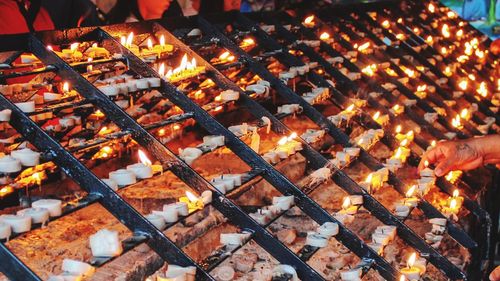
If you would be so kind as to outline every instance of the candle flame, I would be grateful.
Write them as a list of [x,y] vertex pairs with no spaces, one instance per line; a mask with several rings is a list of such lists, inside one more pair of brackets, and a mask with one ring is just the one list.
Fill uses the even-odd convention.
[[427,89],[427,85],[423,84],[425,85],[420,85],[417,87],[417,91],[425,91]]
[[443,24],[441,31],[442,31],[442,35],[446,38],[449,38],[451,34],[450,33],[449,26],[447,24]]
[[370,42],[365,42],[367,43],[364,43],[357,48],[358,50],[358,51],[362,52],[363,51],[370,47]]
[[346,111],[350,112],[353,111],[355,105],[353,104],[349,105],[346,109]]
[[488,90],[486,86],[486,84],[483,80],[483,83],[482,81],[476,91],[479,94],[483,97],[487,97],[488,93]]
[[447,177],[445,177],[447,181],[451,182],[453,179],[453,172],[451,171],[445,176]]
[[476,79],[475,75],[473,74],[469,74],[468,77],[470,80],[475,81]]
[[399,112],[400,106],[401,105],[397,104],[392,107],[392,108],[395,112],[396,110],[396,114],[398,110]]
[[408,140],[407,139],[403,139],[400,143],[400,146],[406,147],[408,144]]
[[159,43],[160,41],[160,46],[163,47],[164,47],[166,43],[165,42],[165,37],[166,36],[162,35],[160,37]]
[[416,185],[412,185],[408,190],[405,195],[406,195],[407,199],[408,198],[412,197],[415,192],[416,188]]
[[371,183],[372,182],[373,174],[374,173],[369,173],[365,180],[366,183]]
[[400,40],[404,40],[405,39],[405,35],[401,33],[398,33],[396,36],[397,39]]
[[429,165],[429,163],[426,159],[424,162],[424,166],[427,168]]
[[413,130],[411,130],[407,132],[406,135],[407,137],[411,138],[415,135],[414,134]]
[[448,66],[447,66],[444,71],[444,74],[449,77],[450,76],[452,75],[451,68]]
[[389,28],[390,26],[390,24],[388,20],[384,20],[382,23],[382,26],[385,28]]
[[147,46],[149,50],[152,50],[153,46],[153,42],[152,42],[151,38],[148,38],[147,42]]
[[296,132],[292,132],[288,138],[287,137],[287,141],[289,141],[293,140],[297,137],[297,133]]
[[180,129],[181,128],[180,125],[177,124],[173,126],[173,130],[175,131]]
[[436,140],[434,140],[431,142],[431,146],[434,147],[435,147],[437,143]]
[[282,138],[278,141],[278,145],[283,145],[287,143],[288,139],[286,136]]
[[428,6],[428,8],[429,12],[434,13],[435,11],[435,7],[431,2]]
[[401,125],[397,125],[396,130],[395,128],[396,133],[400,133],[402,130],[402,126]]
[[403,275],[401,275],[399,279],[399,281],[406,281],[406,277]]
[[68,82],[64,82],[63,85],[62,89],[64,93],[65,92],[69,92],[69,84]]
[[47,45],[47,49],[51,51],[53,51],[53,47],[51,45]]
[[379,112],[381,111],[377,111],[373,116],[373,119],[376,120],[379,118],[381,113]]
[[461,37],[462,37],[464,33],[462,29],[460,29],[456,32],[456,36],[460,38]]
[[185,191],[187,192],[185,193],[187,198],[188,198],[190,202],[194,202],[198,201],[198,197],[189,191]]
[[140,148],[138,151],[138,153],[139,159],[141,163],[148,166],[152,165],[152,163],[146,155]]
[[466,119],[468,119],[469,114],[468,113],[468,109],[463,109],[460,114],[461,118]]
[[444,55],[446,55],[448,52],[446,48],[447,47],[442,47],[441,49],[441,53]]
[[454,198],[452,198],[450,202],[450,209],[452,209],[452,210],[457,208],[457,200]]
[[413,267],[416,260],[416,256],[417,257],[415,252],[411,254],[407,261],[407,264],[408,268],[412,268]]
[[459,83],[458,85],[460,89],[465,90],[467,89],[468,85],[468,81],[466,79],[462,79]]
[[394,158],[398,159],[399,158],[400,158],[402,154],[402,150],[401,147],[398,147],[398,148],[394,156]]
[[158,72],[158,73],[160,76],[164,76],[165,74],[165,64],[162,62],[159,67]]
[[164,136],[165,134],[165,129],[163,128],[159,130],[158,133],[159,136]]
[[428,37],[427,35],[426,42],[429,44],[433,43],[433,38],[430,34]]
[[230,56],[230,52],[226,51],[222,53],[219,57],[220,60],[225,60]]
[[403,23],[403,19],[402,18],[398,18],[397,23],[403,24],[401,23]]
[[133,32],[130,32],[128,36],[127,35],[126,44],[125,46],[128,48],[132,46],[133,42],[134,35]]
[[326,32],[324,32],[320,35],[320,39],[324,41],[330,39],[330,34]]
[[250,46],[255,44],[255,42],[253,38],[245,38],[243,41],[243,42],[246,46]]
[[351,206],[351,202],[350,197],[347,196],[346,198],[345,196],[343,202],[342,207],[344,210],[350,207]]
[[456,188],[453,192],[453,198],[458,198],[459,194],[459,190],[457,189]]
[[77,41],[76,43],[72,43],[70,46],[70,48],[71,52],[75,52],[78,48],[79,47],[79,43]]
[[125,36],[121,36],[120,39],[120,44],[124,46],[126,45],[126,37]]
[[455,118],[452,119],[452,126],[456,128],[460,128],[462,126],[460,118],[460,116],[458,113]]
[[314,23],[315,16],[313,15],[311,15],[307,17],[304,20],[304,24],[307,25],[313,25]]

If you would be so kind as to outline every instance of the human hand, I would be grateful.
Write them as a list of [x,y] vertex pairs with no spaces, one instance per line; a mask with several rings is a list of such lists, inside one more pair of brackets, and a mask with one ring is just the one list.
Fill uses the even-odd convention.
[[468,139],[470,140],[448,141],[440,142],[433,148],[424,154],[419,165],[419,171],[425,168],[424,162],[426,161],[430,164],[436,164],[435,173],[438,177],[443,176],[453,170],[471,170],[483,165],[483,155],[480,149],[476,145],[474,139]]
[[498,266],[490,273],[489,278],[490,281],[500,281],[500,266]]

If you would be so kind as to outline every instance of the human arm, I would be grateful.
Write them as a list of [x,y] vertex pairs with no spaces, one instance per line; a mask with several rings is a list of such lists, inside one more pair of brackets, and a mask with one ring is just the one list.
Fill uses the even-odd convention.
[[464,140],[450,141],[439,142],[435,147],[425,153],[423,156],[419,166],[419,170],[423,170],[425,161],[436,166],[435,170],[436,176],[442,176],[453,170],[471,170],[487,164],[500,164],[500,135],[496,134],[477,138],[472,138]]

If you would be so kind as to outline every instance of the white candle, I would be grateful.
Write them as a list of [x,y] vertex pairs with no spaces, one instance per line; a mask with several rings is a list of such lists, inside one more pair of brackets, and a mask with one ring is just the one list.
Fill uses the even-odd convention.
[[81,276],[85,277],[89,277],[93,275],[95,271],[95,268],[87,263],[75,260],[69,259],[64,259],[62,265],[62,270],[73,275]]
[[97,87],[99,91],[100,91],[107,96],[117,96],[119,93],[119,88],[114,85],[106,85],[102,86],[99,86]]
[[0,158],[0,173],[15,173],[20,171],[22,167],[21,166],[21,162],[17,159],[11,156],[7,155]]
[[0,111],[0,121],[5,122],[6,122],[10,121],[11,113],[12,111],[9,109],[5,109]]
[[35,111],[35,101],[29,101],[25,102],[15,103],[15,105],[25,113],[31,113]]
[[277,197],[275,196],[272,201],[274,206],[275,206],[281,209],[282,210],[287,210],[291,208],[294,204],[294,196],[292,195],[290,196],[281,196]]
[[15,150],[11,152],[11,156],[19,160],[23,166],[32,167],[30,166],[35,166],[39,164],[40,154],[39,152],[36,152],[28,148],[24,148],[19,150]]
[[216,189],[221,193],[224,194],[226,193],[226,184],[223,182],[211,182],[211,183],[214,187]]
[[341,274],[341,280],[346,281],[356,281],[361,280],[362,268],[353,268],[346,271],[342,271]]
[[71,118],[60,118],[59,120],[59,124],[64,127],[68,128],[69,127],[74,126],[75,122],[75,120]]
[[25,208],[27,209],[20,210],[15,214],[19,215],[23,215],[28,216],[31,218],[33,224],[38,224],[36,223],[44,224],[48,221],[49,217],[49,212],[47,209],[43,208]]
[[7,224],[11,227],[12,231],[16,233],[21,233],[29,231],[31,228],[31,217],[26,215],[12,215],[8,214],[10,215],[4,215],[0,216],[0,222]]
[[63,96],[63,95],[56,93],[45,92],[43,95],[44,102],[45,101],[53,101],[60,100]]
[[147,89],[149,88],[149,84],[147,79],[145,78],[141,78],[143,79],[137,79],[136,81],[137,89],[138,89],[142,90]]
[[116,181],[112,179],[104,178],[100,179],[108,186],[113,190],[116,191],[118,190],[118,185]]
[[212,179],[212,183],[219,184],[223,184],[225,192],[232,191],[230,190],[234,189],[235,183],[234,179],[228,178],[223,178],[219,177],[219,178]]
[[397,227],[395,226],[384,225],[382,226],[378,226],[375,231],[377,233],[389,234],[390,240],[393,240],[395,237],[397,233]]
[[242,184],[242,174],[224,174],[222,177],[226,179],[230,179],[234,181],[234,186],[241,186]]
[[152,77],[151,78],[147,78],[147,82],[149,83],[149,86],[153,88],[160,87],[161,83],[161,82],[160,78]]
[[172,281],[170,280],[179,281],[195,281],[196,269],[196,267],[192,266],[184,267],[172,264],[169,264],[165,273],[164,279],[158,279],[158,281]]
[[201,197],[202,200],[205,205],[211,203],[212,201],[212,191],[208,190],[202,192]]
[[270,220],[270,218],[264,214],[260,212],[255,212],[257,213],[250,213],[249,216],[255,220],[255,221],[261,225],[263,225],[267,224]]
[[269,163],[274,164],[278,163],[280,161],[280,157],[279,156],[276,152],[272,151],[263,155],[264,160],[265,160]]
[[42,199],[36,201],[32,203],[32,207],[35,208],[44,208],[48,210],[50,215],[50,217],[56,217],[61,216],[62,212],[62,201],[57,199]]
[[279,106],[277,112],[277,113],[292,114],[297,113],[301,113],[302,111],[302,107],[298,104],[284,104],[286,105]]
[[151,222],[154,226],[160,230],[163,230],[166,226],[166,222],[163,216],[156,214],[152,213],[145,216],[146,219]]
[[239,99],[239,92],[229,89],[230,90],[226,90],[221,93],[221,97],[222,101],[226,102],[231,101],[235,101]]
[[7,239],[9,237],[10,237],[12,230],[10,225],[0,221],[0,240]]
[[363,196],[361,195],[350,195],[349,197],[352,205],[362,205],[363,203]]
[[225,140],[224,136],[216,135],[211,135],[207,136],[204,136],[203,139],[203,144],[204,144],[210,147],[219,147],[224,145],[225,141]]
[[220,243],[223,245],[242,245],[246,242],[245,241],[249,239],[251,234],[249,233],[221,233],[220,236]]
[[150,165],[146,165],[142,163],[137,163],[135,164],[129,165],[125,168],[128,170],[134,173],[136,177],[136,178],[143,179],[150,178],[153,176],[153,172],[151,167]]
[[120,186],[124,186],[136,183],[136,175],[131,171],[123,169],[120,169],[109,173],[109,178],[113,180]]
[[447,220],[444,218],[433,218],[428,221],[432,224],[434,224],[442,226],[446,226],[447,224]]
[[420,176],[423,177],[434,177],[434,170],[431,169],[427,167],[426,168],[420,171]]
[[179,157],[185,161],[186,163],[190,165],[196,159],[202,155],[203,153],[200,149],[191,147],[189,147],[179,151],[180,152]]
[[390,241],[391,240],[389,235],[388,234],[380,233],[372,233],[372,241],[375,243],[383,245],[387,245]]
[[420,278],[420,273],[421,275],[420,269],[414,266],[414,265],[416,258],[416,253],[413,253],[409,258],[407,262],[407,267],[401,269],[401,274],[405,276],[408,280],[419,280]]
[[277,265],[273,270],[272,276],[274,277],[278,277],[286,275],[290,275],[292,276],[291,281],[299,281],[298,275],[293,267],[289,265],[279,264],[281,265]]
[[127,81],[126,83],[128,90],[128,92],[134,92],[138,90],[136,82],[136,80],[129,80],[131,81]]
[[308,232],[305,244],[314,247],[323,248],[327,246],[328,244],[328,238],[319,234],[315,232]]
[[178,221],[178,213],[175,207],[165,208],[164,206],[163,211],[152,211],[153,214],[162,216],[166,223],[173,223]]
[[327,237],[331,237],[337,235],[339,231],[339,227],[337,223],[331,222],[325,222],[324,224],[317,228],[318,233],[323,236]]
[[218,266],[215,273],[217,280],[225,281],[229,281],[234,280],[235,272],[233,267],[231,266]]
[[105,229],[103,229],[90,236],[89,240],[90,242],[90,246],[92,253],[93,257],[112,257],[120,255],[123,251],[121,242],[119,240],[118,232]]

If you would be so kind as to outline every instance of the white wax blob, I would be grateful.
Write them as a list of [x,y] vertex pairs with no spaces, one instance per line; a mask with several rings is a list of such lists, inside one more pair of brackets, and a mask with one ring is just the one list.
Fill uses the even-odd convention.
[[308,232],[306,240],[306,245],[311,245],[309,246],[321,248],[328,246],[328,238],[319,234],[315,232]]
[[161,82],[160,78],[152,77],[151,78],[147,78],[147,80],[149,84],[150,87],[160,87],[161,83]]
[[327,237],[331,237],[337,235],[339,231],[339,227],[337,223],[331,222],[325,222],[324,224],[317,228],[318,233],[323,236]]
[[75,260],[69,259],[65,259],[63,260],[62,269],[63,271],[71,274],[72,275],[82,276],[89,277],[94,274],[95,270],[95,268],[87,263]]
[[105,85],[103,86],[99,86],[97,87],[99,91],[100,91],[107,96],[117,96],[119,93],[119,88],[114,85]]
[[215,135],[210,135],[208,136],[204,136],[203,139],[203,144],[213,148],[219,147],[224,145],[225,138],[223,137],[225,136]]
[[362,270],[361,268],[354,268],[346,271],[342,271],[341,274],[341,280],[346,281],[356,281],[361,280],[361,276]]
[[118,232],[105,229],[103,229],[92,235],[89,238],[91,250],[94,257],[112,257],[120,255],[123,251],[121,242],[119,241]]
[[272,201],[274,206],[276,206],[282,210],[287,210],[291,208],[294,204],[294,196],[292,195],[290,196],[285,196],[273,197],[273,199]]
[[169,264],[165,273],[165,277],[159,277],[165,279],[160,279],[158,280],[167,281],[173,280],[178,281],[195,281],[196,269],[196,267],[192,266],[184,267],[176,265],[170,264]]
[[31,228],[31,218],[30,216],[22,215],[12,215],[8,214],[10,215],[4,215],[0,216],[0,222],[7,224],[11,227],[12,231],[16,233],[21,233],[29,231]]
[[220,243],[223,245],[243,245],[245,241],[249,239],[250,237],[250,233],[221,233],[220,236]]
[[163,230],[166,226],[166,222],[163,216],[161,215],[152,213],[145,216],[146,219],[151,222],[154,226],[160,230]]
[[35,208],[44,208],[48,210],[50,215],[50,217],[56,217],[61,216],[62,212],[62,202],[61,200],[53,199],[42,199],[32,203],[32,207]]
[[226,102],[230,101],[234,101],[239,99],[239,92],[232,90],[228,89],[230,90],[226,90],[221,93],[221,99]]
[[277,265],[273,270],[272,276],[275,277],[283,276],[283,275],[287,274],[292,276],[292,277],[291,281],[299,281],[298,275],[293,267],[289,265],[279,264],[281,265]]
[[137,183],[136,182],[136,175],[131,171],[123,169],[120,169],[109,173],[109,178],[113,180],[120,186],[124,186]]
[[35,166],[39,164],[40,154],[39,152],[36,152],[28,148],[24,148],[19,150],[15,150],[11,152],[11,156],[19,160],[23,166],[32,167],[30,166]]
[[63,95],[57,93],[45,92],[43,95],[44,102],[45,101],[55,101],[61,99]]
[[8,224],[0,220],[0,240],[6,239],[11,236],[12,231],[11,226]]
[[21,162],[17,159],[11,156],[7,155],[0,158],[0,172],[3,173],[12,173],[19,172],[21,169]]
[[151,166],[143,164],[144,163],[138,163],[130,165],[129,165],[125,168],[130,171],[131,171],[135,174],[136,178],[143,179],[150,178],[153,176],[153,172]]
[[6,122],[10,121],[11,113],[12,111],[9,109],[5,109],[0,111],[0,121],[5,122]]
[[43,224],[48,221],[50,215],[48,210],[44,208],[27,208],[17,212],[17,215],[25,215],[31,217],[32,223],[34,224],[39,223]]
[[15,105],[25,113],[31,113],[35,111],[35,102],[33,101],[29,101],[25,102],[15,103]]
[[113,190],[116,191],[118,190],[118,184],[115,180],[107,178],[102,178],[101,180],[108,186]]
[[277,112],[277,113],[292,114],[297,113],[301,113],[302,111],[302,107],[298,104],[284,104],[286,105],[279,106]]

